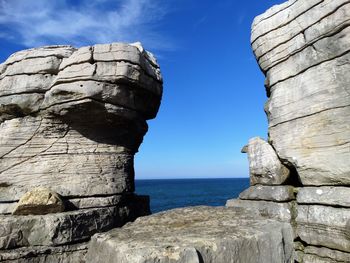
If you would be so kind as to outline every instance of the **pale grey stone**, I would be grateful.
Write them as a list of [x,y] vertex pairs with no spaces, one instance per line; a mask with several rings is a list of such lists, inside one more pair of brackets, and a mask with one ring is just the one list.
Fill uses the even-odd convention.
[[[63,196],[85,196],[115,194],[133,191],[132,179],[134,175],[133,166],[133,154],[127,151],[125,147],[114,145],[110,143],[100,143],[94,139],[104,138],[102,131],[99,136],[92,134],[94,137],[87,138],[75,130],[70,129],[66,124],[54,119],[26,117],[7,121],[1,125],[2,136],[0,138],[0,151],[2,158],[0,162],[0,183],[7,184],[0,193],[0,201],[9,201],[18,200],[21,196],[35,187],[40,186],[48,187]],[[89,130],[82,130],[83,134],[88,134]]]
[[[61,245],[85,242],[95,233],[118,227],[140,216],[150,214],[149,197],[134,195],[134,175],[133,158],[139,147],[147,130],[147,120],[155,117],[159,108],[162,92],[162,80],[159,67],[152,54],[144,50],[140,43],[130,44],[108,44],[76,49],[69,46],[52,46],[20,51],[0,65],[0,232],[0,261],[21,262],[84,262],[85,249],[65,248]],[[29,191],[33,191],[37,187],[44,187],[51,190],[50,197],[31,193],[31,198],[20,198]],[[51,203],[62,205],[60,209],[50,209]],[[46,215],[28,215],[26,214],[40,214],[54,212]],[[50,201],[56,194],[61,197]],[[26,215],[9,215],[12,210],[16,214]],[[24,213],[22,207],[27,207]]]
[[41,107],[49,107],[56,104],[61,104],[67,102],[81,100],[88,98],[118,106],[123,107],[143,113],[148,118],[154,118],[158,108],[159,108],[159,97],[149,93],[148,94],[140,89],[136,88],[132,88],[124,84],[113,84],[104,82],[92,81],[77,81],[73,83],[64,83],[54,86],[51,90],[46,93],[44,103]]
[[[329,37],[324,37],[318,41],[309,46],[307,46],[302,50],[294,54],[292,54],[286,59],[275,65],[269,70],[267,75],[270,87],[289,78],[294,77],[302,73],[306,70],[316,66],[327,61],[334,59],[334,63],[339,62],[335,59],[349,51],[350,51],[350,28],[348,27],[336,34]],[[345,56],[339,60],[349,61],[349,56]],[[338,71],[332,71],[334,79],[336,74],[342,74]],[[323,64],[321,68],[329,68],[333,66]],[[321,76],[322,76],[322,73],[317,73]],[[347,80],[346,75],[344,80]],[[345,83],[342,84],[346,87]]]
[[249,170],[250,174],[250,181],[251,185],[259,184],[274,185],[278,185],[284,183],[289,177],[290,173],[289,169],[282,164],[271,145],[259,137],[256,137],[249,140],[248,149]]
[[129,64],[131,63],[120,61],[122,62],[96,62],[97,67],[96,72],[96,78],[102,80],[106,78],[110,78],[114,81],[118,81],[126,78],[130,81],[138,84],[143,88],[148,90],[148,91],[152,92],[156,95],[160,96],[162,92],[161,89],[161,81],[158,79],[147,74],[142,70],[141,66],[137,65]]
[[44,57],[32,58],[19,61],[13,64],[7,65],[5,72],[3,73],[1,77],[17,75],[26,74],[57,74],[59,70],[59,66],[61,62],[62,59],[59,58],[55,56],[51,56],[47,57]]
[[143,49],[141,45],[128,45],[120,43],[114,43],[109,45],[95,45],[94,48],[93,59],[96,61],[108,62],[117,61],[127,61],[140,66],[144,70],[146,74],[154,78],[159,81],[163,81],[160,74],[159,67],[156,62],[149,53],[146,53]]
[[349,145],[350,139],[349,118],[350,106],[349,73],[350,57],[348,53],[350,49],[350,35],[349,24],[350,5],[346,0],[306,1],[290,2],[267,11],[262,17],[255,19],[252,31],[252,44],[255,54],[260,66],[267,76],[266,83],[267,93],[270,98],[265,106],[265,110],[268,116],[269,126],[269,140],[281,160],[290,166],[294,166],[302,185],[349,185],[350,166],[348,161],[350,157]]
[[0,215],[1,224],[0,227],[0,250],[5,249],[13,249],[21,247],[42,246],[56,246],[87,241],[93,234],[106,231],[116,227],[120,227],[129,221],[135,220],[135,218],[149,214],[149,199],[142,196],[130,196],[125,202],[118,205],[99,208],[84,209],[66,212],[41,215],[20,215],[16,216],[6,215]]
[[121,207],[127,205],[130,207],[129,211],[126,211],[131,218],[135,218],[139,216],[149,215],[150,213],[149,200],[149,196],[143,196],[127,193],[122,193],[124,194],[98,197],[100,196],[86,197],[78,197],[66,198],[65,201],[66,208],[72,210],[79,209],[112,207],[116,206]]
[[87,240],[92,235],[97,232],[108,230],[117,225],[117,217],[118,209],[114,207],[115,208],[103,208],[93,209],[43,215],[17,216],[0,216],[2,223],[0,227],[0,249],[8,249],[26,246],[54,246],[69,243]]
[[293,237],[290,225],[272,220],[256,220],[253,216],[236,209],[204,207],[194,207],[173,210],[137,219],[134,223],[128,224],[120,229],[115,229],[107,233],[95,235],[90,243],[86,258],[88,262],[116,262],[120,263],[163,262],[181,262],[185,263],[216,262],[290,262],[292,258],[293,245],[292,243]]
[[158,69],[159,69],[159,65],[155,56],[150,52],[144,49],[141,43],[142,42],[135,42],[130,44],[130,45],[135,46],[144,56],[152,66]]
[[[323,19],[328,14],[335,12],[339,7],[348,2],[345,0],[310,0],[308,1],[297,1],[290,9],[286,9],[274,16],[273,16],[266,20],[257,27],[253,23],[253,28],[255,28],[252,34],[252,47],[258,59],[267,52],[280,44],[288,41],[309,27]],[[273,29],[268,30],[270,24]]]
[[25,263],[45,263],[49,262],[60,263],[85,263],[85,257],[87,250],[87,243],[82,243],[78,244],[59,246],[54,247],[42,246],[37,246],[24,248],[20,248],[11,250],[0,250],[0,262]]
[[239,199],[246,200],[260,200],[271,201],[284,202],[288,201],[295,200],[294,187],[290,186],[271,186],[259,185],[255,185],[250,187],[244,191],[239,195]]
[[74,47],[66,45],[54,45],[52,46],[45,46],[37,48],[28,49],[16,52],[11,55],[5,62],[5,64],[13,64],[20,61],[33,58],[40,58],[54,56],[58,58],[65,58],[70,56],[76,50]]
[[312,205],[297,205],[297,216],[296,220],[297,226],[297,234],[302,240],[308,244],[316,246],[321,246],[350,253],[350,242],[349,238],[350,232],[350,209],[342,208],[336,208],[328,206]]
[[282,203],[267,201],[261,201],[263,200],[258,201],[248,200],[231,199],[226,201],[226,207],[241,208],[247,212],[247,213],[251,213],[257,216],[283,221],[290,222],[294,217],[294,204],[291,202]]
[[[280,5],[275,6],[254,20],[251,39],[253,50],[260,67],[266,76],[265,84],[268,100],[265,106],[269,124],[269,141],[280,161],[290,168],[293,178],[287,181],[298,188],[297,200],[291,202],[291,223],[295,232],[296,241],[294,255],[294,261],[299,262],[350,262],[349,251],[350,247],[349,230],[350,232],[349,196],[348,187],[350,183],[350,128],[350,92],[349,88],[350,42],[350,2],[345,0],[291,0]],[[259,199],[269,199],[275,191],[250,188],[241,194],[241,198],[249,200],[228,201],[232,206],[243,207],[247,211],[262,210],[266,202]],[[250,204],[241,202],[255,202]]]
[[307,1],[290,0],[278,5],[274,5],[263,13],[254,18],[252,26],[251,38],[251,42],[255,41],[258,38],[276,29],[281,27],[285,24],[289,23],[306,10],[312,6],[321,2],[320,0]]
[[269,102],[266,107],[269,118],[269,129],[270,139],[280,158],[286,159],[295,166],[304,185],[335,185],[348,184],[350,169],[349,163],[350,153],[348,145],[350,140],[349,119],[349,86],[350,80],[348,76],[350,56],[346,55],[342,57],[320,65],[296,77],[279,84],[273,88]]
[[347,253],[322,247],[307,246],[304,250],[303,262],[308,263],[339,262],[344,262],[342,263],[349,262],[350,260],[350,253]]
[[350,160],[349,141],[350,140],[349,117],[350,106],[347,106],[323,111],[315,114],[280,124],[269,128],[270,138],[278,156],[292,163],[296,169],[303,185],[350,185],[350,166],[348,160]]
[[[65,60],[56,79],[49,75],[35,74],[30,79],[25,75],[23,84],[16,88],[11,86],[21,83],[20,75],[3,78],[0,87],[4,86],[7,95],[14,91],[15,95],[0,97],[0,101],[3,105],[0,110],[1,118],[6,121],[1,124],[0,151],[0,184],[7,184],[0,193],[0,202],[16,202],[24,193],[37,186],[48,187],[65,197],[86,197],[100,195],[113,195],[133,192],[134,184],[133,155],[137,150],[147,129],[146,119],[155,118],[160,104],[161,82],[146,74],[143,68],[137,64],[129,64],[125,61],[115,61],[97,62],[92,60],[93,48],[85,47],[75,51],[68,47],[58,47],[57,56],[54,52],[56,48],[45,47],[42,55],[34,56],[43,49],[25,51],[19,53],[15,62],[6,65],[7,69],[12,66],[29,65],[33,62],[34,66],[29,69],[34,72],[38,70],[35,65],[56,68],[59,63],[54,63],[50,60]],[[107,50],[111,49],[110,54],[106,51],[100,59],[108,59],[108,55],[114,56],[115,47],[120,46],[123,54],[128,50],[128,56],[138,58],[143,64],[159,71],[159,67],[154,66],[155,61],[150,62],[150,55],[140,47],[131,46],[126,44],[110,44],[98,48]],[[149,90],[149,83],[157,85],[157,95]],[[58,83],[62,74],[67,76],[69,83]],[[121,84],[111,84],[118,79],[123,80]],[[34,111],[37,116],[25,116]],[[71,51],[71,56],[67,56],[66,48]],[[90,78],[98,80],[84,80],[84,77]],[[78,79],[73,81],[70,77]],[[142,82],[143,78],[149,80]],[[4,213],[9,208],[4,208]]]
[[74,64],[65,68],[58,73],[57,77],[53,83],[52,86],[62,83],[77,81],[87,80],[104,81],[116,83],[125,83],[126,81],[138,86],[142,89],[149,91],[158,96],[161,96],[162,92],[162,83],[146,74],[139,65],[132,64],[126,61],[122,61],[118,62],[113,61],[111,62],[97,62],[93,64],[87,63],[78,64]]
[[59,70],[61,71],[68,66],[70,66],[76,64],[80,64],[88,62],[93,62],[93,47],[89,46],[85,47],[82,47],[77,50],[70,56],[62,60],[62,62],[60,65]]
[[[263,13],[255,17],[253,22],[251,35],[254,37],[254,35],[259,36],[259,33],[267,33],[265,32],[260,32],[256,34],[254,34],[254,32],[259,30],[260,29],[260,25],[262,25],[261,28],[263,30],[269,31],[273,29],[274,28],[268,28],[266,24],[262,24],[266,22],[268,22],[266,23],[271,25],[269,26],[275,27],[274,23],[269,23],[269,18],[273,16],[278,15],[284,11],[289,11],[289,8],[295,4],[296,4],[298,0],[289,0],[280,4],[274,5],[267,10]],[[284,18],[287,18],[286,13],[284,14]],[[281,23],[284,20],[280,20]],[[254,38],[251,39],[254,40]]]
[[[304,68],[308,67],[311,63],[309,63],[324,58],[326,54],[328,57],[333,56],[338,53],[341,49],[346,47],[346,45],[342,45],[336,42],[342,42],[347,38],[343,39],[341,37],[347,29],[349,23],[350,9],[348,3],[336,9],[334,13],[331,13],[315,24],[309,27],[304,31],[302,31],[297,35],[288,41],[280,44],[259,58],[259,63],[262,69],[266,72],[274,66],[288,59],[299,52],[305,54],[303,50],[313,48],[315,52],[309,52],[314,55],[308,57],[311,58],[310,62],[304,59]],[[329,48],[325,47],[325,54],[321,54],[319,44],[326,41],[329,43]],[[344,32],[337,33],[344,28],[345,28]],[[340,47],[340,50],[334,49],[334,47]],[[298,67],[303,66],[301,63]],[[329,52],[331,49],[333,53]]]
[[348,2],[340,1],[336,9],[329,13],[323,18],[313,25],[307,28],[304,33],[306,41],[309,43],[313,40],[321,38],[324,35],[331,35],[349,26],[350,7]]
[[126,197],[122,195],[111,195],[113,196],[93,197],[74,198],[70,198],[66,201],[68,202],[75,208],[84,209],[89,208],[93,208],[111,206],[119,205],[120,203],[124,201],[125,202]]
[[322,187],[301,187],[298,192],[297,199],[298,204],[316,204],[336,206],[341,206],[350,208],[350,187],[342,187],[324,186]]
[[53,79],[55,75],[47,74],[34,74],[32,75],[24,75],[6,76],[0,80],[0,96],[11,95],[18,95],[22,94],[23,98],[28,95],[29,92],[36,93],[44,93],[49,89]]
[[[316,67],[311,68],[307,71],[295,77],[278,84],[271,88],[271,95],[265,107],[269,120],[269,126],[273,127],[296,119],[305,117],[335,108],[345,107],[349,105],[350,97],[350,77],[347,73],[350,69],[350,53],[341,57],[322,64]],[[350,38],[350,29],[349,36]]]

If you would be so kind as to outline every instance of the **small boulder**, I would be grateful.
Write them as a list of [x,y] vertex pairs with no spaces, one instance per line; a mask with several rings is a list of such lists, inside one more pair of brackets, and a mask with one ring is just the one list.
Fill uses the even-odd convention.
[[15,215],[42,215],[51,213],[55,213],[62,212],[66,209],[63,201],[59,195],[55,192],[54,192],[49,189],[42,187],[38,187],[28,192],[22,196],[14,210],[12,214]]
[[258,137],[256,137],[249,140],[248,149],[248,153],[250,176],[250,181],[251,185],[259,184],[268,185],[277,185],[282,184],[289,178],[290,172],[288,168],[282,164],[272,146],[268,142]]

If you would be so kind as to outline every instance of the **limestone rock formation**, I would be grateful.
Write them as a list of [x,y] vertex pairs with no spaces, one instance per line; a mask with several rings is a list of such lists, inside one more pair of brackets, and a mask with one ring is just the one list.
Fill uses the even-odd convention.
[[[94,233],[122,225],[140,215],[149,214],[149,198],[134,195],[134,175],[133,158],[147,130],[147,120],[155,117],[159,108],[162,94],[162,80],[159,67],[152,54],[144,50],[139,43],[132,44],[114,43],[78,48],[67,46],[49,46],[20,51],[13,54],[0,66],[0,219],[0,260],[20,260],[21,255],[33,255],[33,262],[41,262],[42,258],[51,258],[51,262],[69,260],[64,258],[83,253],[81,246],[62,247],[72,243],[86,242]],[[44,195],[38,196],[37,187],[44,187],[60,195],[64,203],[65,210],[50,210],[55,214],[42,215],[54,194],[46,200]],[[46,252],[53,246],[57,247],[51,254]],[[11,212],[22,215],[12,217]],[[11,249],[18,252],[6,251],[2,249]],[[27,216],[22,214],[41,214]]]
[[154,262],[163,263],[170,262],[187,263],[214,262],[218,263],[235,262],[256,262],[265,263],[290,262],[293,256],[292,229],[289,224],[267,219],[263,220],[255,215],[245,214],[243,210],[237,209],[202,207],[177,209],[137,219],[134,223],[128,224],[120,229],[115,229],[109,232],[95,235],[90,243],[86,262],[94,263],[98,262],[139,263]]
[[65,208],[65,204],[61,198],[57,193],[53,192],[46,188],[38,187],[27,193],[23,196],[21,198],[17,204],[13,212],[14,215],[42,215],[50,213],[55,213],[64,212]]
[[282,164],[271,145],[259,137],[254,138],[250,139],[247,148],[248,157],[249,161],[250,181],[251,185],[259,184],[274,185],[278,185],[283,183],[289,178],[290,172],[288,168]]
[[265,106],[269,122],[269,139],[278,154],[279,158],[288,162],[295,167],[303,185],[350,185],[350,179],[350,117],[350,77],[348,73],[350,69],[350,31],[349,24],[350,10],[349,3],[344,0],[332,0],[294,1],[290,0],[286,5],[277,7],[256,18],[252,27],[252,47],[261,68],[266,75],[266,86],[269,99]]
[[[252,47],[257,60],[266,77],[265,86],[269,98],[265,106],[269,124],[269,141],[276,156],[290,169],[289,181],[278,183],[286,185],[275,186],[254,185],[242,193],[238,200],[228,200],[227,206],[240,207],[249,212],[264,214],[271,218],[290,222],[293,227],[295,244],[295,252],[294,257],[296,262],[350,262],[350,240],[349,236],[350,216],[349,202],[350,188],[350,77],[348,73],[350,69],[350,5],[348,1],[316,0],[291,0],[281,5],[275,6],[255,19],[252,28]],[[271,167],[271,161],[251,154],[248,144],[247,151],[251,167]],[[256,176],[251,172],[252,182]]]

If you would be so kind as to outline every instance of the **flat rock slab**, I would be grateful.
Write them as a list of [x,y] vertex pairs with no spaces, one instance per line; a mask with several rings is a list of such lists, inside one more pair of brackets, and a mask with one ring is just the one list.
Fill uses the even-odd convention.
[[271,186],[259,185],[255,185],[250,187],[241,193],[240,192],[239,198],[243,200],[260,200],[271,201],[284,202],[288,201],[295,200],[295,198],[294,187],[290,186]]
[[293,216],[294,206],[293,202],[286,202],[282,203],[269,201],[256,200],[249,200],[231,199],[226,201],[226,207],[237,208],[243,209],[246,213],[253,214],[259,217],[263,217],[271,219],[289,222],[296,216],[294,214]]
[[341,187],[326,186],[322,187],[304,187],[299,189],[297,197],[297,202],[301,204],[318,204],[336,206],[340,206],[350,208],[350,187]]
[[0,216],[0,250],[34,246],[57,246],[72,243],[83,242],[87,240],[94,234],[98,232],[102,232],[123,225],[125,222],[130,221],[129,215],[131,214],[130,207],[106,207],[104,208],[88,209],[59,213],[43,215],[13,216]]
[[130,223],[120,229],[114,229],[108,233],[96,234],[91,240],[86,258],[88,262],[146,263],[163,263],[168,262],[187,263],[252,262],[267,263],[280,262],[291,262],[293,250],[293,238],[292,229],[289,224],[270,220],[258,220],[255,215],[249,215],[241,209],[218,207],[192,207],[172,210],[150,216],[137,219],[134,223]]

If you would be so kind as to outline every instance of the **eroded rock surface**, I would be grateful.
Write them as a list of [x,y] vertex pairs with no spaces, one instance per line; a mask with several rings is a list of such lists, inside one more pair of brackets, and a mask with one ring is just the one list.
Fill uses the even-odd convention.
[[[265,106],[269,124],[269,135],[268,144],[279,160],[290,169],[290,178],[284,184],[290,185],[270,186],[255,185],[243,192],[238,200],[228,200],[227,206],[242,207],[248,212],[252,210],[260,214],[264,213],[270,218],[276,217],[283,221],[283,207],[290,204],[290,220],[295,236],[295,261],[307,263],[316,262],[350,262],[349,214],[350,172],[350,77],[348,73],[350,69],[350,2],[343,0],[291,0],[283,4],[275,6],[256,18],[253,23],[251,40],[253,50],[260,67],[266,76],[265,84],[268,100]],[[271,160],[250,154],[248,145],[245,149],[249,156],[250,167],[271,167]],[[251,172],[251,182],[255,180],[255,175]]]
[[290,171],[286,166],[282,164],[274,150],[271,145],[259,137],[256,137],[249,140],[249,143],[247,147],[249,163],[250,181],[252,185],[258,184],[275,185],[279,185],[283,183],[288,179],[290,175]]
[[266,87],[269,98],[265,108],[268,115],[269,125],[269,139],[280,158],[290,163],[296,168],[303,185],[350,185],[350,117],[350,77],[348,73],[350,69],[350,32],[349,28],[350,8],[349,2],[344,0],[308,1],[301,1],[288,1],[287,7],[279,6],[269,10],[262,16],[255,19],[252,28],[252,47],[260,66],[266,75]]
[[292,229],[289,224],[267,219],[263,220],[255,215],[250,215],[239,209],[204,207],[193,207],[191,208],[176,209],[146,217],[140,218],[133,223],[127,225],[120,229],[115,229],[107,233],[95,235],[89,245],[89,249],[86,258],[88,262],[95,263],[100,262],[137,263],[155,262],[162,263],[168,262],[189,263],[212,262],[220,263],[233,262],[267,263],[282,262],[291,262],[293,251],[293,236]]
[[[162,80],[159,67],[154,57],[138,43],[132,44],[115,43],[77,48],[69,46],[50,46],[25,50],[12,54],[0,67],[0,215],[1,219],[0,234],[0,259],[22,262],[24,255],[34,255],[31,262],[74,262],[72,255],[85,254],[84,249],[64,248],[67,244],[85,242],[95,233],[117,227],[139,216],[149,214],[149,198],[134,195],[134,173],[133,160],[147,130],[147,120],[155,117],[159,108],[162,94]],[[37,191],[38,187],[47,189],[52,192]],[[52,253],[48,253],[52,246],[56,246]],[[21,216],[11,216],[12,213]]]

